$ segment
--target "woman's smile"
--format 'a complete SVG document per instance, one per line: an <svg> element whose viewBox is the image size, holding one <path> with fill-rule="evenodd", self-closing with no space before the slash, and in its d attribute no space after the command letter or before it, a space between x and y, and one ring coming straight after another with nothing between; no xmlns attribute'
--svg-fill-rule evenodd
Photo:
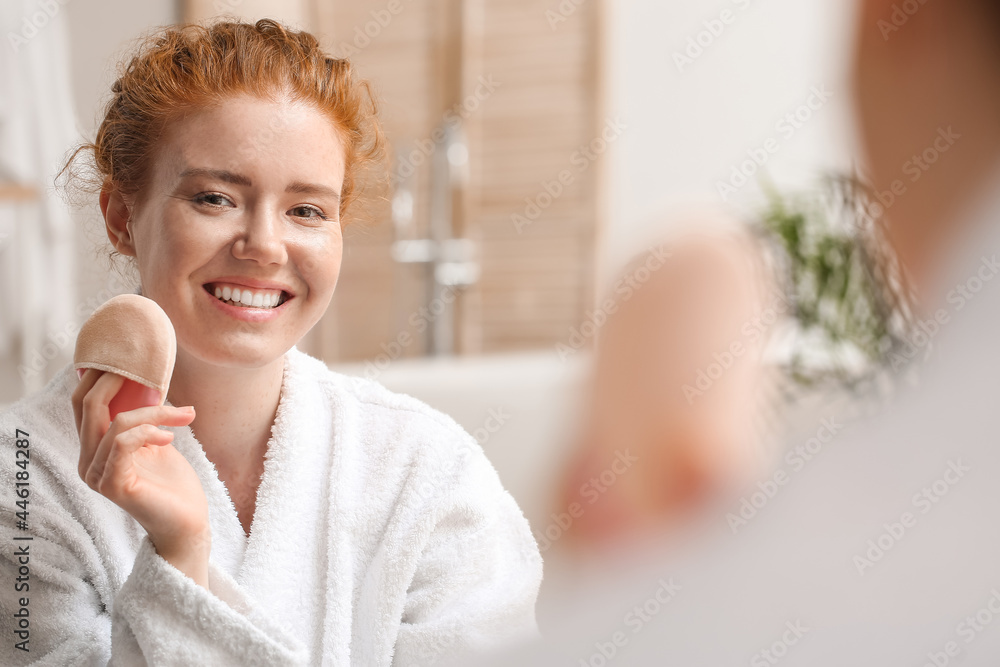
<svg viewBox="0 0 1000 667"><path fill-rule="evenodd" d="M249 322L268 322L278 318L286 309L287 304L295 298L286 290L277 290L253 289L220 282L203 284L203 291L207 298L222 312L234 318Z"/></svg>
<svg viewBox="0 0 1000 667"><path fill-rule="evenodd" d="M263 281L237 276L225 276L204 284L206 290L220 300L230 302L235 306L241 306L260 308L273 308L287 301L295 295L293 289L282 283Z"/></svg>

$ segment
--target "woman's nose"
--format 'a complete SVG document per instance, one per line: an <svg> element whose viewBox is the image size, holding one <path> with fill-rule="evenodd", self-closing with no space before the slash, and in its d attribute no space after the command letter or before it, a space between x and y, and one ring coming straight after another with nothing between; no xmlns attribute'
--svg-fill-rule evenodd
<svg viewBox="0 0 1000 667"><path fill-rule="evenodd" d="M250 259L262 264L283 264L287 258L284 234L284 221L280 214L267 211L257 211L247 219L247 224L233 246L233 255L239 259Z"/></svg>

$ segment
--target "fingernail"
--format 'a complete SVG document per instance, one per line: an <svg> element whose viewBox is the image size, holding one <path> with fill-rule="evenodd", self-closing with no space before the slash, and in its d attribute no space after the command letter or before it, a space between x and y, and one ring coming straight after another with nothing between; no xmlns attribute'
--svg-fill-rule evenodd
<svg viewBox="0 0 1000 667"><path fill-rule="evenodd" d="M77 369L78 377L80 379L82 379L83 374L85 373L85 369L81 368Z"/></svg>

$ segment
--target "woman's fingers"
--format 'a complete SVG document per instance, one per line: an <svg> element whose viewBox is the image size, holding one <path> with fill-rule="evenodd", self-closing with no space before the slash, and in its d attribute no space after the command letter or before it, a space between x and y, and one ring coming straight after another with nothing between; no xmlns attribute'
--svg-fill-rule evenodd
<svg viewBox="0 0 1000 667"><path fill-rule="evenodd" d="M99 376L93 386L82 399L82 411L80 433L81 451L78 473L84 479L100 443L109 428L110 414L108 405L124 382L124 377L105 372Z"/></svg>
<svg viewBox="0 0 1000 667"><path fill-rule="evenodd" d="M115 415L107 432L103 437L88 467L97 467L103 470L104 462L113 444L116 436L142 425L157 426L187 426L194 418L194 407L179 408L169 405L151 405ZM156 430L162 433L170 431Z"/></svg>
<svg viewBox="0 0 1000 667"><path fill-rule="evenodd" d="M167 445L173 440L174 434L170 431L162 430L151 424L143 423L121 432L114 433L110 431L102 443L88 470L84 481L93 489L111 498L119 490L108 487L116 481L120 481L121 473L126 472L132 454L145 445Z"/></svg>
<svg viewBox="0 0 1000 667"><path fill-rule="evenodd" d="M86 469L90 476L102 474L107 457L116 437L121 434L143 424L150 425L154 428L158 425L171 426L183 426L191 422L194 416L193 408L181 408L165 406L149 406L120 413L113 419L108 430L101 440L94 454L89 461ZM149 444L165 444L156 437ZM81 472L81 477L90 485L91 480ZM171 433L158 429L161 433Z"/></svg>
<svg viewBox="0 0 1000 667"><path fill-rule="evenodd" d="M81 382L82 387L86 381L92 385L80 401L80 432L81 450L78 471L81 478L93 488L104 474L105 463L117 436L141 425L148 425L160 433L168 433L168 437L153 433L149 439L150 444L164 444L172 439L172 434L160 430L155 426L183 426L190 423L195 415L192 407L180 408L164 405L142 407L117 414L114 419L110 419L109 404L123 385L125 378L111 373L104 373L97 377L85 375Z"/></svg>
<svg viewBox="0 0 1000 667"><path fill-rule="evenodd" d="M83 399L93 387L97 380L104 372L93 368L87 368L83 374L78 385L72 395L72 401L78 434L81 430L82 412L82 405Z"/></svg>
<svg viewBox="0 0 1000 667"><path fill-rule="evenodd" d="M138 408L120 413L115 417L114 427L119 433L132 428L141 424L151 424L161 426L183 426L189 424L195 416L194 410L192 406L179 407L164 405L157 405Z"/></svg>

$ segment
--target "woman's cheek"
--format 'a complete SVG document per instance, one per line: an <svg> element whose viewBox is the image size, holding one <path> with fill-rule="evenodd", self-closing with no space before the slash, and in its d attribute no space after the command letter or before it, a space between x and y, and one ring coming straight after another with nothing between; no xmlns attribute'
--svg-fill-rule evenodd
<svg viewBox="0 0 1000 667"><path fill-rule="evenodd" d="M303 270L303 277L313 290L323 293L332 292L338 279L342 257L342 247L338 238L330 242L318 252L312 251L302 264Z"/></svg>

